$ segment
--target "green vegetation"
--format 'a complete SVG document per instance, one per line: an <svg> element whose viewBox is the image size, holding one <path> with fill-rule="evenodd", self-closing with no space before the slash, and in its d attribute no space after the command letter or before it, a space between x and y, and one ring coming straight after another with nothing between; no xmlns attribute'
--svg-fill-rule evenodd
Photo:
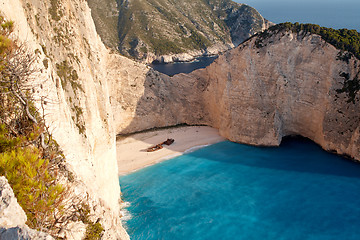
<svg viewBox="0 0 360 240"><path fill-rule="evenodd" d="M78 82L79 78L76 70L73 69L73 68L67 60L64 61L58 64L56 64L57 72L57 73L61 80L61 84L64 90L66 87L69 82L72 89L75 96L76 96L76 91L79 90L84 91L81 84ZM72 103L72 107L71 109L74 114L75 115L71 117L77 127L80 134L84 134L86 129L85 124L82 119L83 109L79 106L75 105L75 103ZM75 56L70 55L69 57L73 58L78 60L79 59ZM70 99L72 102L71 98Z"/></svg>
<svg viewBox="0 0 360 240"><path fill-rule="evenodd" d="M45 67L47 70L49 66L48 63L48 59L44 59L43 62L44 67Z"/></svg>
<svg viewBox="0 0 360 240"><path fill-rule="evenodd" d="M52 19L56 21L59 21L63 15L62 11L60 9L60 0L50 0L50 4L49 13Z"/></svg>
<svg viewBox="0 0 360 240"><path fill-rule="evenodd" d="M94 223L90 222L92 223L88 223L86 230L86 234L85 235L84 240L97 240L101 238L102 233L104 230L102 226L99 222Z"/></svg>
<svg viewBox="0 0 360 240"><path fill-rule="evenodd" d="M337 60L341 60L347 63L349 63L350 58L351 60L352 55L352 54L353 53L340 51L337 57Z"/></svg>
<svg viewBox="0 0 360 240"><path fill-rule="evenodd" d="M0 69L1 70L5 67L3 66L5 59L6 55L10 50L11 52L14 43L8 37L12 31L13 29L13 22L11 21L5 21L3 17L1 15L0 18L0 58L0 64L2 64Z"/></svg>
<svg viewBox="0 0 360 240"><path fill-rule="evenodd" d="M84 91L80 83L77 81L79 78L76 70L73 69L73 68L68 61L65 60L59 64L56 64L57 72L57 73L61 80L62 88L63 86L64 90L69 82L75 94L78 89L84 92Z"/></svg>
<svg viewBox="0 0 360 240"><path fill-rule="evenodd" d="M174 42L167 40L160 40L152 39L151 41L155 54L160 55L162 55L172 53L178 53L182 52L181 48L178 47Z"/></svg>
<svg viewBox="0 0 360 240"><path fill-rule="evenodd" d="M31 67L36 58L27 50L25 46L20 44L9 37L12 30L13 23L6 21L0 17L0 96L0 175L5 176L8 180L20 205L24 210L27 216L27 223L30 227L41 230L47 229L51 232L58 216L62 214L62 210L64 205L63 201L66 196L66 189L55 181L58 173L56 164L64 158L56 143L48 132L44 120L37 111L29 90L28 79L36 71Z"/></svg>
<svg viewBox="0 0 360 240"><path fill-rule="evenodd" d="M256 41L256 45L258 48L262 47L262 41L275 34L281 31L290 31L298 33L302 33L305 35L309 33L312 34L317 34L321 36L323 40L336 47L337 49L351 53L360 60L360 33L355 30L342 29L336 30L331 28L321 27L319 25L311 24L303 24L286 22L271 27L258 35L258 37ZM350 56L345 53L338 57L339 60L349 61L348 60Z"/></svg>
<svg viewBox="0 0 360 240"><path fill-rule="evenodd" d="M26 147L21 147L25 142L18 139L13 139L7 136L10 134L5 130L5 125L1 125L0 142L1 145L10 147L11 148L3 147L0 156L0 175L5 176L8 180L20 205L25 211L28 219L27 224L32 228L40 229L44 227L48 227L50 223L54 222L54 210L62 211L63 207L62 203L65 189L62 185L56 183L56 175L49 172L49 160L41 157L40 151L38 148Z"/></svg>
<svg viewBox="0 0 360 240"><path fill-rule="evenodd" d="M195 31L191 31L191 34L189 38L189 44L192 44L194 48L200 50L200 49L204 49L209 46L211 45L210 41L208 40L202 35L199 32Z"/></svg>
<svg viewBox="0 0 360 240"><path fill-rule="evenodd" d="M64 157L58 145L49 132L43 117L36 109L31 89L36 86L31 86L28 80L37 71L32 67L36 60L36 53L32 53L17 41L13 41L10 37L14 23L6 21L0 15L0 151L0 175L6 177L13 190L18 202L27 215L27 223L29 227L46 232L56 237L60 230L70 222L80 220L84 222L87 226L85 239L100 239L103 229L99 221L90 221L90 207L83 203L84 199L70 195L69 189L58 183L57 179L60 174L71 182L75 181L73 174L67 170L64 164ZM65 61L57 65L58 74L62 78L63 84L70 83L74 90L80 87L75 84L78 79L77 72ZM85 130L81 117L84 110L73 104L75 122L81 132ZM49 64L47 60L42 61L45 67ZM45 53L47 50L42 46Z"/></svg>
<svg viewBox="0 0 360 240"><path fill-rule="evenodd" d="M243 36L249 35L253 30L258 31L262 29L263 19L259 13L254 9L245 5L241 5L230 0L184 0L180 1L166 0L150 0L144 1L140 0L126 1L121 0L119 3L119 13L118 28L108 32L113 32L118 31L119 41L119 49L122 54L142 60L146 58L148 54L162 55L183 53L195 50L205 50L213 45L224 46L232 44L234 36L237 36L235 43L244 41ZM100 12L100 8L95 5L91 9ZM239 29L239 17L244 18ZM100 33L103 38L108 38L108 35ZM242 34L231 34L239 30ZM104 18L95 21L101 23ZM110 0L99 0L106 3ZM106 9L101 9L102 13Z"/></svg>
<svg viewBox="0 0 360 240"><path fill-rule="evenodd" d="M72 117L72 119L77 127L80 134L85 134L85 129L86 131L85 124L82 120L83 109L80 107L73 104L73 107L71 108L73 112L74 114L75 112L75 116Z"/></svg>
<svg viewBox="0 0 360 240"><path fill-rule="evenodd" d="M85 235L84 240L96 240L101 239L102 234L104 230L102 226L99 222L99 218L96 222L91 221L90 218L90 208L87 204L83 203L82 206L82 207L79 211L80 215L80 219L83 223L87 224L86 231Z"/></svg>
<svg viewBox="0 0 360 240"><path fill-rule="evenodd" d="M88 5L91 9L91 14L95 24L97 32L101 36L102 40L109 48L113 49L117 49L119 45L119 41L117 29L118 23L118 16L116 11L117 9L117 1L113 0L87 0Z"/></svg>

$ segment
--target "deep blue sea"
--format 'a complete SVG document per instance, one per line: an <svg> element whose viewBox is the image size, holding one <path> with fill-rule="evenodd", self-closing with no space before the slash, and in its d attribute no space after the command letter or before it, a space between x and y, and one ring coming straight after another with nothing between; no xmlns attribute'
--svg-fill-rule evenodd
<svg viewBox="0 0 360 240"><path fill-rule="evenodd" d="M158 164L120 178L123 199L131 204L128 208L132 218L125 223L132 240L158 239L169 240L216 240L331 240L360 240L360 165L322 150L319 146L308 140L300 139L287 139L277 148L254 147L225 141Z"/></svg>
<svg viewBox="0 0 360 240"><path fill-rule="evenodd" d="M263 17L275 23L288 22L312 23L327 27L338 29L343 28L360 30L360 0L235 0L235 2L244 3L253 7L258 10Z"/></svg>

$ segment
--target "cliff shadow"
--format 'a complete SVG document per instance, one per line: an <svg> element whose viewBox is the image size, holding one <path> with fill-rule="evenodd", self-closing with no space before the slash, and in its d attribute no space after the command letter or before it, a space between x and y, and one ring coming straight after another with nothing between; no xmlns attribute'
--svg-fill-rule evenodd
<svg viewBox="0 0 360 240"><path fill-rule="evenodd" d="M348 178L360 178L360 165L359 163L335 154L327 152L311 140L300 136L290 136L284 138L279 147L261 147L235 143L223 142L211 148L189 153L192 157L203 158L206 154L206 158L211 161L222 162L226 164L243 165L252 168L259 168L276 170L275 174L281 174L281 172L296 172L306 174L330 175Z"/></svg>
<svg viewBox="0 0 360 240"><path fill-rule="evenodd" d="M202 80L187 74L180 74L170 77L151 69L146 74L143 84L143 92L136 104L134 113L131 114L131 120L127 126L121 129L117 136L117 154L119 168L119 172L127 166L134 165L130 168L137 168L141 165L144 166L152 164L166 157L178 155L190 148L195 146L204 145L223 140L215 129L204 126L200 126L206 119L203 108L203 99L201 93L204 89L206 83ZM150 153L146 149L162 143L168 139L175 139L174 143L170 145L162 144L162 149Z"/></svg>

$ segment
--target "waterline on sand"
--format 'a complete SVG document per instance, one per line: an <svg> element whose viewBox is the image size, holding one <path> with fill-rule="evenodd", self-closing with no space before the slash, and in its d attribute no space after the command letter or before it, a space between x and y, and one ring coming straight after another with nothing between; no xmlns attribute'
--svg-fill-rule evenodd
<svg viewBox="0 0 360 240"><path fill-rule="evenodd" d="M117 148L118 172L119 176L125 175L160 162L166 160L173 158L187 152L192 151L192 147L196 149L225 140L224 138L220 136L217 129L205 126L185 126L181 127L177 127L158 130L134 134L121 139L117 141ZM154 152L147 152L146 149L151 146L158 144L169 138L173 138L175 142L169 146L164 146L164 148Z"/></svg>

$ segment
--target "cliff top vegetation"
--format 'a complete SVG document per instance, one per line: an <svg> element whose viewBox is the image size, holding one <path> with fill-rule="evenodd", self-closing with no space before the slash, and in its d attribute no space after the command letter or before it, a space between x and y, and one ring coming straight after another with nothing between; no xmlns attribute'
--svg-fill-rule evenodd
<svg viewBox="0 0 360 240"><path fill-rule="evenodd" d="M353 54L356 58L360 59L360 33L355 30L341 29L336 30L331 28L321 27L315 24L306 24L294 23L287 22L275 25L264 31L258 34L258 38L256 43L258 47L261 47L261 41L281 31L291 31L297 33L307 33L320 35L322 38L324 40L338 49L343 51L347 51Z"/></svg>

